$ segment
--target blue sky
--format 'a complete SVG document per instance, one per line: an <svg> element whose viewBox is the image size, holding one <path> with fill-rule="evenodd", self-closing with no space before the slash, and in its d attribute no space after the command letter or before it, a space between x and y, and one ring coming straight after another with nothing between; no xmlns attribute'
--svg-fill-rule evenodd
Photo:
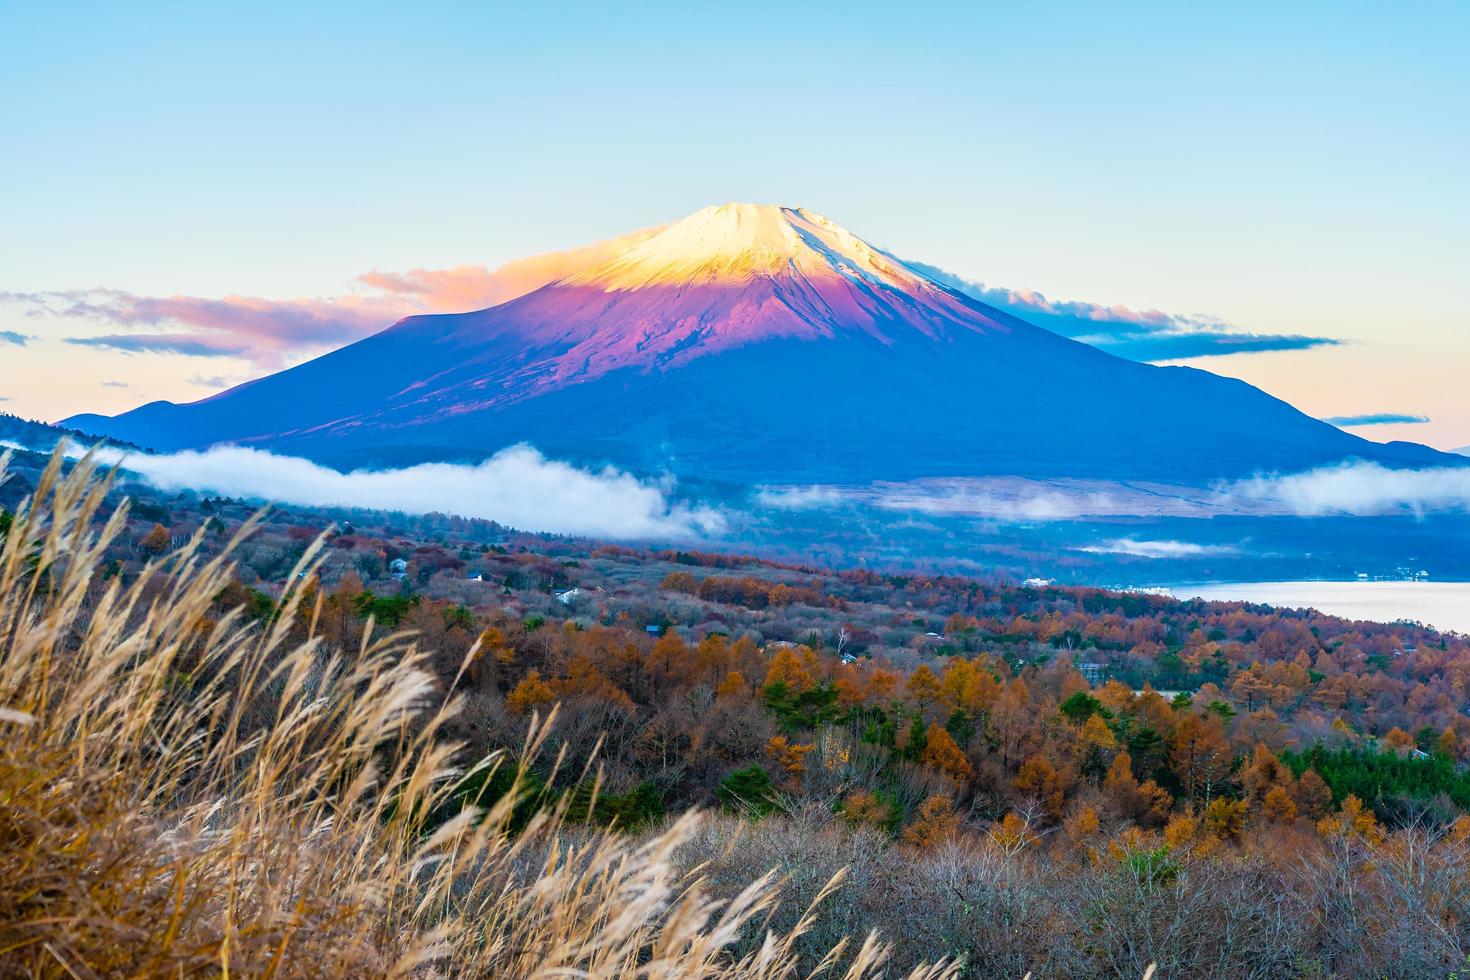
<svg viewBox="0 0 1470 980"><path fill-rule="evenodd" d="M1424 415L1431 421L1375 424L1366 436L1470 444L1470 408L1460 386L1470 363L1470 193L1467 189L1470 5L822 4L253 4L249 5L0 3L0 293L0 408L47 417L201 396L262 371L263 358L222 353L132 353L66 341L118 334L71 300L102 287L137 297L312 299L360 292L363 272L485 264L590 242L734 199L810 206L898 253L987 286L1219 323L1241 332L1339 341L1191 362L1249 380L1321 416ZM289 360L317 349L282 334L270 356Z"/></svg>

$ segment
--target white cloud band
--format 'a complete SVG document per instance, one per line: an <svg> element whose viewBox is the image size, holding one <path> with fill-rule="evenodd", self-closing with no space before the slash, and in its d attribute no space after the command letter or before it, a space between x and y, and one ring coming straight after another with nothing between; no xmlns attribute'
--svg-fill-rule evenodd
<svg viewBox="0 0 1470 980"><path fill-rule="evenodd" d="M494 520L521 530L586 535L615 539L688 538L720 533L725 518L713 508L671 501L668 485L645 481L611 467L594 472L546 458L529 445L509 447L479 464L428 463L403 468L342 473L301 458L234 446L156 455L99 450L99 458L108 464L119 462L151 484L165 490L189 489L305 506L344 506L423 513L438 512Z"/></svg>

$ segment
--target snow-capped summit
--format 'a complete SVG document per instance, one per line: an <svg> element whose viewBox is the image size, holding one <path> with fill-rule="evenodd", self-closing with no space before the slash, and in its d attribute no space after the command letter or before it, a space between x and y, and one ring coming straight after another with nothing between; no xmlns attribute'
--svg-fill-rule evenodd
<svg viewBox="0 0 1470 980"><path fill-rule="evenodd" d="M667 227L600 263L577 269L532 292L490 309L453 318L453 327L442 317L412 317L392 329L407 334L448 333L464 343L485 343L492 332L509 331L525 363L518 372L515 397L566 384L586 382L618 369L666 370L731 349L777 339L813 341L860 335L885 347L920 340L931 343L952 334L1011 330L1007 319L935 283L830 220L803 209L731 203L704 209Z"/></svg>
<svg viewBox="0 0 1470 980"><path fill-rule="evenodd" d="M930 281L827 218L801 208L733 203L702 209L607 262L564 280L570 284L596 285L608 290L634 290L656 285L731 284L762 277L799 277L811 280L849 279L895 290L932 290Z"/></svg>
<svg viewBox="0 0 1470 980"><path fill-rule="evenodd" d="M1193 369L1135 364L1056 335L942 286L825 217L800 208L728 203L594 247L530 261L516 272L529 292L479 312L412 317L341 350L191 405L154 403L113 419L78 418L79 427L162 449L193 448L224 441L265 446L341 465L484 456L517 442L530 442L551 456L745 482L833 482L994 475L1124 478L1186 482L1299 469L1352 457L1395 463L1445 459L1422 446L1373 443L1320 422L1248 385Z"/></svg>

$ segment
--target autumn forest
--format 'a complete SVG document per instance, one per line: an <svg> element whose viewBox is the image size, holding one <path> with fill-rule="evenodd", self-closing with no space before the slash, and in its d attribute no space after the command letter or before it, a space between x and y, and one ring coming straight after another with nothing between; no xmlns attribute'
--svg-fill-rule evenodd
<svg viewBox="0 0 1470 980"><path fill-rule="evenodd" d="M898 966L948 955L972 975L1139 975L1153 961L1168 975L1426 976L1463 966L1470 926L1470 691L1470 639L1409 624L1353 623L1312 612L980 579L805 567L735 555L636 548L541 535L454 517L294 509L269 511L236 549L234 572L198 629L201 637L236 608L259 630L270 630L288 601L302 612L289 625L292 643L315 634L328 649L352 651L370 636L412 635L441 691L463 705L435 736L474 753L523 750L529 729L554 712L553 730L515 790L503 771L472 773L436 811L435 823L510 793L517 823L557 804L578 824L637 838L693 807L714 815L677 858L732 895L747 870L772 866L808 899L841 867L850 880L803 948L814 960L833 937L880 926L895 941ZM138 577L192 537L216 552L257 513L253 503L120 485L102 507L133 499L88 600ZM43 458L18 455L0 500L13 511L35 483ZM172 684L200 684L185 652ZM165 595L167 573L148 588Z"/></svg>

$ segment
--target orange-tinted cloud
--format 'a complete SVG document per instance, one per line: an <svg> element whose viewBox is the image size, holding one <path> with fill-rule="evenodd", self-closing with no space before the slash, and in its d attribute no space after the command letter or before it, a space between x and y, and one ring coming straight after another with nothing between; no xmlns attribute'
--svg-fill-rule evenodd
<svg viewBox="0 0 1470 980"><path fill-rule="evenodd" d="M333 297L277 300L234 295L216 299L183 295L150 298L111 288L33 293L0 293L0 302L22 304L30 316L86 319L138 330L66 338L71 343L132 353L156 352L203 357L240 357L265 370L278 370L294 357L319 353L370 335L407 316L425 313L467 311L493 306L600 263L658 232L656 227L576 249L513 261L496 269L470 265L442 270L416 269L401 273L374 270L359 277L356 283L364 289Z"/></svg>
<svg viewBox="0 0 1470 980"><path fill-rule="evenodd" d="M148 297L117 290L89 290L29 295L30 315L86 319L125 328L126 332L70 337L67 342L128 352L164 352L194 356L240 356L265 369L279 369L294 355L330 349L372 333L417 310L395 297L349 295L323 299L271 300L257 297L229 296L218 299L188 296Z"/></svg>
<svg viewBox="0 0 1470 980"><path fill-rule="evenodd" d="M544 254L511 261L493 270L482 266L468 265L442 270L416 269L401 273L373 271L359 277L360 283L392 295L415 298L428 312L459 312L497 305L533 291L549 283L593 267L650 238L663 228L653 227L571 250Z"/></svg>
<svg viewBox="0 0 1470 980"><path fill-rule="evenodd" d="M241 358L258 370L275 371L295 360L348 344L414 314L473 311L503 303L557 280L582 273L644 242L665 229L656 226L579 248L516 260L493 269L480 265L398 272L373 270L356 278L351 291L332 297L277 300L234 295L216 299L183 295L152 297L105 289L33 293L0 293L0 303L20 303L30 315L90 320L120 327L124 331L67 338L68 342L130 353L158 352L189 356ZM1250 334L1210 319L1080 302L1054 301L1035 291L988 288L919 263L907 263L930 278L1053 331L1135 360L1151 361L1325 346L1340 343L1329 337ZM0 331L0 342L24 343L28 336Z"/></svg>

